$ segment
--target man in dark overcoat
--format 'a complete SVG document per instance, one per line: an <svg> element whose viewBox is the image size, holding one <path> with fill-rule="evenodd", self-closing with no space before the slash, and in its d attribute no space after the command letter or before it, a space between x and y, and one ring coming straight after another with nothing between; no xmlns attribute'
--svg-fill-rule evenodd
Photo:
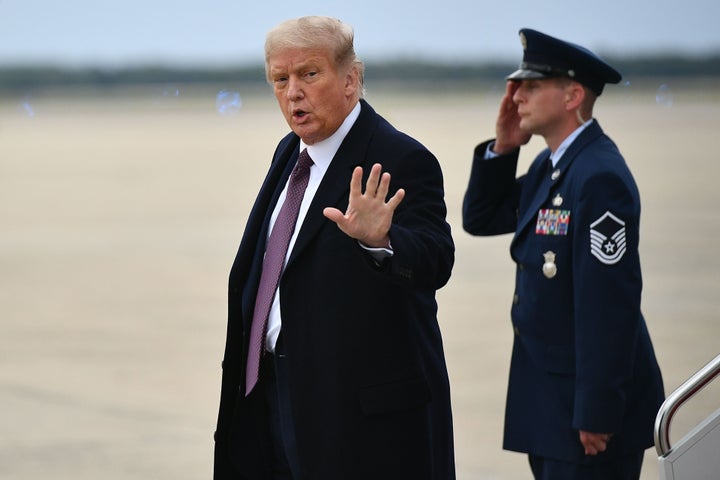
<svg viewBox="0 0 720 480"><path fill-rule="evenodd" d="M266 43L266 74L291 132L279 142L267 175L253 207L229 278L229 312L219 414L215 439L214 480L451 480L455 478L450 390L437 314L436 291L448 282L454 260L454 245L446 215L442 171L435 156L417 141L394 128L363 99L363 64L355 57L352 28L338 20L322 17L306 17L285 22L269 32ZM271 289L267 313L260 313L266 273L274 253L274 234L285 221L285 206L292 197L301 199L286 245L282 270ZM304 193L295 194L295 179L306 175ZM254 332L259 332L262 344L259 353L254 350Z"/></svg>

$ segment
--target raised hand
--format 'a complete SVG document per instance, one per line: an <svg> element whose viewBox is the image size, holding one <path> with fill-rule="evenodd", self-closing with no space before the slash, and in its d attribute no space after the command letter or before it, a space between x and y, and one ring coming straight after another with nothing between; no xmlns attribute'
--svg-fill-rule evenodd
<svg viewBox="0 0 720 480"><path fill-rule="evenodd" d="M389 247L389 232L395 210L404 198L405 193L404 189L400 189L389 199L385 201L388 194L391 177L388 172L382 173L382 168L380 164L375 164L372 168L363 192L362 185L362 179L363 171L362 167L356 167L353 172L350 183L350 190L348 208L344 213L333 207L324 208L323 214L329 219L336 223L343 232L352 238L356 239L366 246L376 248Z"/></svg>
<svg viewBox="0 0 720 480"><path fill-rule="evenodd" d="M493 147L493 151L500 154L506 154L527 143L532 135L520 129L520 117L518 114L518 108L513 98L515 93L520 86L520 82L514 81L508 81L506 87L506 92L502 99L496 123L496 140Z"/></svg>

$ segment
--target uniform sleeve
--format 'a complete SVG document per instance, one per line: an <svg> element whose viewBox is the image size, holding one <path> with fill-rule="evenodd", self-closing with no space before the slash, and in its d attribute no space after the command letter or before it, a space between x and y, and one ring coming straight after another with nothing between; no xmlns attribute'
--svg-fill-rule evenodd
<svg viewBox="0 0 720 480"><path fill-rule="evenodd" d="M522 179L516 179L516 173L519 150L510 155L501 155L491 158L486 158L485 153L492 140L478 145L474 151L473 161L467 189L464 197L462 214L464 230L473 235L493 235L514 232L517 224L517 211L519 200L519 195Z"/></svg>
<svg viewBox="0 0 720 480"><path fill-rule="evenodd" d="M579 196L580 200L573 213L576 228L573 249L574 316L576 356L576 384L574 418L574 428L600 433L614 433L620 428L625 410L624 386L630 378L637 336L642 320L640 309L642 282L638 249L640 205L636 187L629 175L604 172L593 176L582 185Z"/></svg>

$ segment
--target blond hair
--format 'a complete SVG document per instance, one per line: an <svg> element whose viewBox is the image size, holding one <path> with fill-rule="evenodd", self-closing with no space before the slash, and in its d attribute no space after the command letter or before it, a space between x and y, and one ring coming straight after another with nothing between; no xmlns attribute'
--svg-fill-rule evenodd
<svg viewBox="0 0 720 480"><path fill-rule="evenodd" d="M265 45L265 61L266 75L269 81L269 58L277 52L288 49L315 49L328 51L333 59L336 69L355 67L358 71L361 88L363 84L364 66L363 62L358 59L354 50L354 33L353 28L337 19L323 16L306 16L282 22L267 33Z"/></svg>

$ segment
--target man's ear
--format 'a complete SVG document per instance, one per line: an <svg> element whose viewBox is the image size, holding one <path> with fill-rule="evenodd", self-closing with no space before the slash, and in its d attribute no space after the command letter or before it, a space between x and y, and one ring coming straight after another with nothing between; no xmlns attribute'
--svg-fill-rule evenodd
<svg viewBox="0 0 720 480"><path fill-rule="evenodd" d="M349 69L346 75L345 80L345 90L350 94L355 93L360 87L360 75L357 66L353 65Z"/></svg>
<svg viewBox="0 0 720 480"><path fill-rule="evenodd" d="M567 110L573 110L580 107L583 103L586 93L585 89L579 82L571 81L566 90L566 97L565 101Z"/></svg>

